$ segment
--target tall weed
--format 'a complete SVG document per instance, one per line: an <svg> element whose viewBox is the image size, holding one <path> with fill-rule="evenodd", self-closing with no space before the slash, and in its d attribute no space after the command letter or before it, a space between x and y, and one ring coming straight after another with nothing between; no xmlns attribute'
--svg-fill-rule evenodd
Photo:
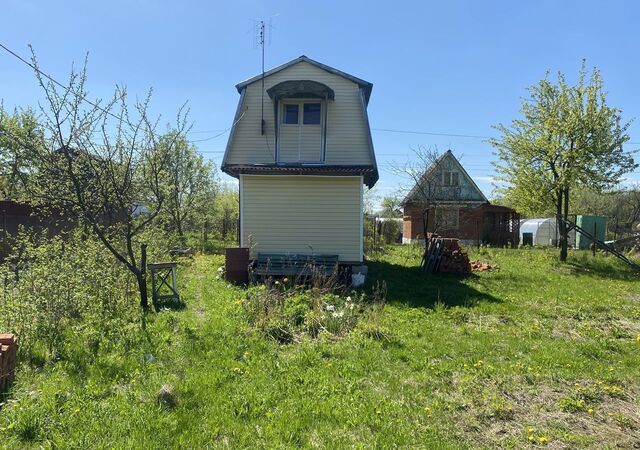
<svg viewBox="0 0 640 450"><path fill-rule="evenodd" d="M4 282L0 291L0 330L16 333L20 342L20 350L23 354L34 357L59 358L65 353L94 352L111 340L121 340L130 328L129 324L138 320L137 294L135 282L129 274L100 243L78 232L65 238L55 237L46 240L33 234L22 233L16 238L15 253L0 268L0 279Z"/></svg>

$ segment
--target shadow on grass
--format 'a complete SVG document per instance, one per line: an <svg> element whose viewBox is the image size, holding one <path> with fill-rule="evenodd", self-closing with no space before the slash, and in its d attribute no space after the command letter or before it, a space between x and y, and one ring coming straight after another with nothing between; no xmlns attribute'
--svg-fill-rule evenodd
<svg viewBox="0 0 640 450"><path fill-rule="evenodd" d="M182 300L174 299L157 299L154 304L156 311L161 311L166 309L171 310L178 311L186 309L186 304Z"/></svg>
<svg viewBox="0 0 640 450"><path fill-rule="evenodd" d="M580 276L587 276L604 278L625 281L635 281L640 280L640 272L627 265L621 261L617 260L614 256L609 256L605 258L601 257L576 257L572 258L567 261L567 267L572 270L572 274Z"/></svg>
<svg viewBox="0 0 640 450"><path fill-rule="evenodd" d="M369 284L385 280L387 287L387 302L392 303L398 303L413 307L421 307L432 308L437 304L442 304L448 307L457 306L474 306L482 302L501 302L501 300L484 292L479 291L464 282L465 278L450 274L432 274L426 273L419 267L409 267L384 261L369 261ZM476 277L472 273L471 277Z"/></svg>

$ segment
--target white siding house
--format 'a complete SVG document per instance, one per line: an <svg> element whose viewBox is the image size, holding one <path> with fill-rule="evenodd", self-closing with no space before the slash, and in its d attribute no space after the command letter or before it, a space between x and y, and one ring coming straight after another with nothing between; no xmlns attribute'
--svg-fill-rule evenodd
<svg viewBox="0 0 640 450"><path fill-rule="evenodd" d="M378 178L378 174L366 110L372 87L370 83L302 56L296 59L236 85L240 98L222 165L222 171L240 179L240 245L251 249L252 258L258 253L321 254L338 255L341 264L358 263L363 261L362 237L363 183L372 188Z"/></svg>

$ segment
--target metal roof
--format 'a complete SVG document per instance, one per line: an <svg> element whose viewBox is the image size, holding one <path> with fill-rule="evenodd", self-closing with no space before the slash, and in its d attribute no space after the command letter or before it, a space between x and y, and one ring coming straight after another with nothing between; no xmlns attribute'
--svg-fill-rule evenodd
<svg viewBox="0 0 640 450"><path fill-rule="evenodd" d="M271 69L265 72L263 76L267 77L285 69L300 62L306 62L326 71L340 76L354 82L360 86L364 91L366 102L368 104L372 89L373 84L364 80L314 60L304 55L301 56L281 65ZM259 74L237 84L236 88L240 93L247 86L252 83L261 80L263 75Z"/></svg>
<svg viewBox="0 0 640 450"><path fill-rule="evenodd" d="M275 165L271 164L258 165L258 164L238 164L234 165L226 165L222 168L225 173L236 177L240 174L258 174L262 173L277 174L321 175L340 175L344 176L363 175L365 183L371 188L377 180L377 172L373 166L367 165L350 165L352 166L338 165L310 164L289 164L285 165L279 164Z"/></svg>
<svg viewBox="0 0 640 450"><path fill-rule="evenodd" d="M475 182L461 164L450 149L438 156L425 172L420 179L420 182L430 176L432 172L438 169L439 165L446 157L450 156L458 167L459 169L467 178L471 183L473 188L478 191L483 199L478 202L489 203L483 192L479 188ZM400 205L406 205L414 201L414 198L419 187L418 182L409 192L402 201ZM434 200L434 204L443 201Z"/></svg>

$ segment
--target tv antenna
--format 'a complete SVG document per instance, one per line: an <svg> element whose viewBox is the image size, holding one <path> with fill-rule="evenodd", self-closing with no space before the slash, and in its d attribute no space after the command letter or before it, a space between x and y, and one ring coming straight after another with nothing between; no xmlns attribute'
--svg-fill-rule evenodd
<svg viewBox="0 0 640 450"><path fill-rule="evenodd" d="M265 69L265 45L271 45L271 37L273 28L272 23L272 18L270 18L268 24L263 20L256 21L254 27L254 47L260 47L261 51L261 64L262 72L261 83L262 87L261 104L261 134L264 135L266 130L266 123L264 119L264 91Z"/></svg>

